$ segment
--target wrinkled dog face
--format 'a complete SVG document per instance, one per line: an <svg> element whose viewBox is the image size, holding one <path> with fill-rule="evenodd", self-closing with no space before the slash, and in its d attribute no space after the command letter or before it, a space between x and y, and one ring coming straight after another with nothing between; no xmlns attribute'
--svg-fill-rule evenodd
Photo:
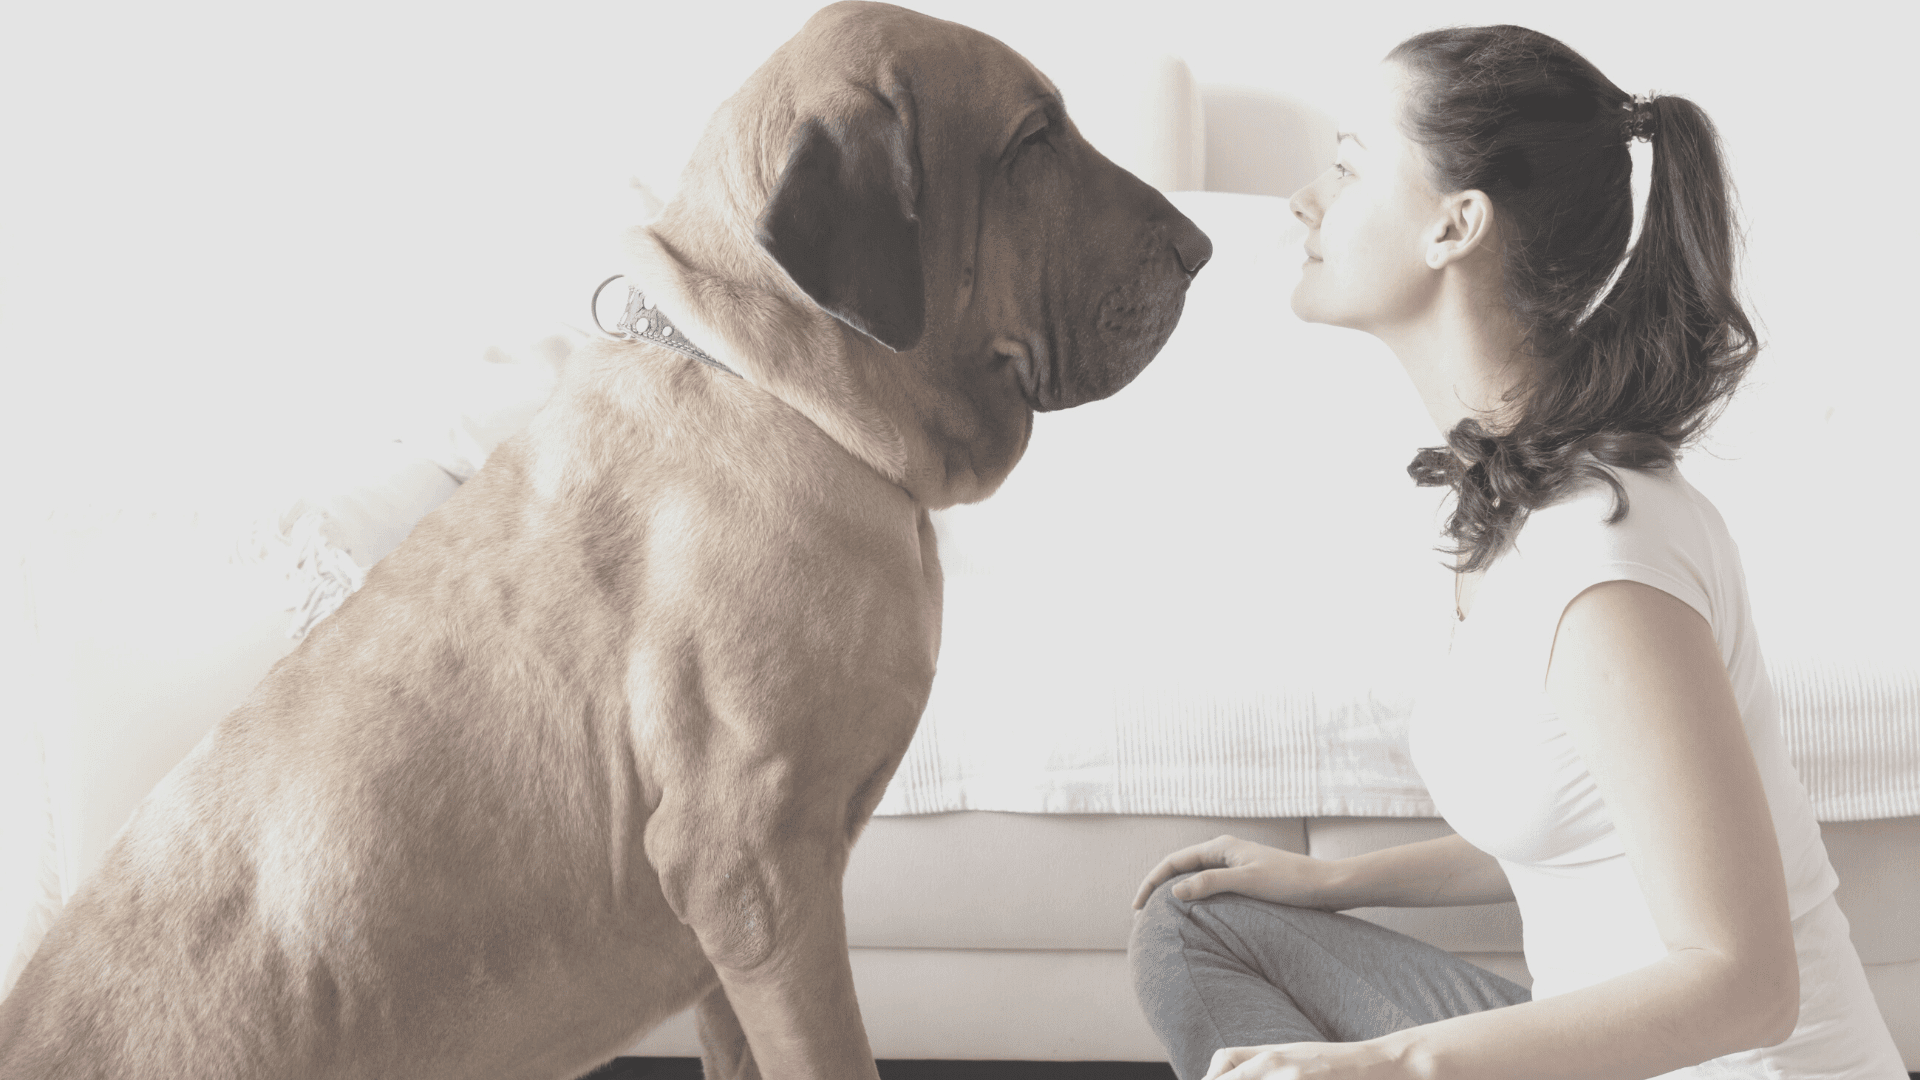
<svg viewBox="0 0 1920 1080"><path fill-rule="evenodd" d="M823 8L717 113L708 153L745 147L746 173L769 181L764 200L755 200L752 243L806 297L848 329L847 378L904 436L907 486L932 507L985 498L1024 453L1034 414L1106 398L1131 382L1166 342L1179 318L1188 284L1212 253L1209 239L1158 192L1105 158L1079 135L1052 83L1008 46L975 30L886 4L848 1Z"/></svg>
<svg viewBox="0 0 1920 1080"><path fill-rule="evenodd" d="M799 120L758 228L757 241L817 303L850 326L897 351L932 349L956 362L955 374L975 383L989 375L975 364L1004 367L1030 409L1055 410L1107 397L1127 384L1160 349L1177 323L1188 282L1212 254L1209 239L1154 189L1103 157L1075 129L1054 86L1013 49L972 29L880 3L840 3L820 11L770 68L837 69L841 77L828 85L790 80Z"/></svg>
<svg viewBox="0 0 1920 1080"><path fill-rule="evenodd" d="M1053 89L1024 63L1026 86L998 141L988 145L999 152L980 163L980 265L985 269L975 286L993 316L999 346L1018 374L1023 395L1036 411L1062 409L1107 397L1128 384L1162 348L1180 317L1187 285L1212 254L1209 239L1154 189L1108 160L1080 135Z"/></svg>

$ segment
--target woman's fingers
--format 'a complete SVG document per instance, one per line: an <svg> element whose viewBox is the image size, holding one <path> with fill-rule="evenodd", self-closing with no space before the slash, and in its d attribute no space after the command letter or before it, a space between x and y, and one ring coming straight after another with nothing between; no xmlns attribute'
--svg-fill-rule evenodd
<svg viewBox="0 0 1920 1080"><path fill-rule="evenodd" d="M1205 1080L1217 1080L1254 1056L1262 1048L1256 1047L1221 1048L1213 1054Z"/></svg>
<svg viewBox="0 0 1920 1080"><path fill-rule="evenodd" d="M1185 871L1179 868L1191 859L1192 853L1198 850L1198 846L1178 850L1164 859L1148 872L1137 891L1132 906L1136 910L1142 908L1154 889L1169 878Z"/></svg>
<svg viewBox="0 0 1920 1080"><path fill-rule="evenodd" d="M1186 901L1200 900L1222 891L1232 891L1237 875L1234 870L1222 868L1202 871L1174 886L1174 895L1179 899Z"/></svg>
<svg viewBox="0 0 1920 1080"><path fill-rule="evenodd" d="M1184 849L1164 859L1147 874L1137 892L1132 905L1135 910L1141 909L1154 890L1162 883L1170 878L1186 871L1179 869L1182 859L1192 849Z"/></svg>
<svg viewBox="0 0 1920 1080"><path fill-rule="evenodd" d="M1369 1075L1385 1064L1377 1050L1369 1051L1370 1044L1306 1042L1227 1048L1215 1051L1205 1080L1301 1080L1308 1077L1320 1078Z"/></svg>
<svg viewBox="0 0 1920 1080"><path fill-rule="evenodd" d="M1225 846L1236 841L1234 837L1224 835L1207 842L1181 849L1166 857L1147 874L1136 894L1132 906L1136 911L1143 906L1155 888L1168 879L1179 874L1226 865Z"/></svg>
<svg viewBox="0 0 1920 1080"><path fill-rule="evenodd" d="M1214 1054L1206 1080L1298 1080L1302 1071L1289 1056L1284 1048L1279 1046L1252 1046L1221 1049Z"/></svg>

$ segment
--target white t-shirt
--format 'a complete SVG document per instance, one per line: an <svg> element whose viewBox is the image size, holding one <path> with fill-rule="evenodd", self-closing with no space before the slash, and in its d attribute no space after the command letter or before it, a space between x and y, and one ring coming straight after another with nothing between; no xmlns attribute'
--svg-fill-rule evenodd
<svg viewBox="0 0 1920 1080"><path fill-rule="evenodd" d="M1524 949L1536 999L1565 993L1653 963L1667 953L1604 802L1544 691L1554 634L1566 605L1589 586L1612 580L1638 581L1679 598L1704 616L1720 649L1759 770L1779 841L1802 970L1802 1017L1795 1034L1780 1046L1719 1058L1684 1074L1794 1080L1803 1076L1890 1080L1904 1073L1831 896L1836 883L1807 795L1785 752L1776 702L1757 641L1738 553L1716 509L1674 470L1619 470L1630 511L1613 526L1604 523L1613 506L1612 488L1596 481L1532 515L1509 547L1487 568L1468 619L1458 625L1444 672L1419 702L1409 728L1411 756L1443 817L1468 842L1500 859L1522 914Z"/></svg>

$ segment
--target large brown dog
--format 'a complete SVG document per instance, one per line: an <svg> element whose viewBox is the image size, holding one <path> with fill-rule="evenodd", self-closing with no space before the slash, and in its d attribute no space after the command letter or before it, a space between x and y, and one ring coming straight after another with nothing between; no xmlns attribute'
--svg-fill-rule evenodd
<svg viewBox="0 0 1920 1080"><path fill-rule="evenodd" d="M719 110L663 217L633 237L634 275L689 336L744 379L656 345L604 342L575 359L553 401L411 537L155 789L45 941L0 1011L0 1078L529 1078L567 1080L603 1062L661 1019L697 1002L710 1077L876 1077L851 985L839 889L850 848L906 749L934 677L942 590L928 510L990 495L1025 451L1033 413L1103 398L1132 380L1167 339L1210 242L1161 196L1084 143L1047 80L1005 45L965 28L881 4L841 3L820 12Z"/></svg>

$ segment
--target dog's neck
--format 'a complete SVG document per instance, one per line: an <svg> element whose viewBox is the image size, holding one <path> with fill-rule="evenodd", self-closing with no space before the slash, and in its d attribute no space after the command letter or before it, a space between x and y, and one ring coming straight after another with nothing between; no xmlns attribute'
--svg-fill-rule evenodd
<svg viewBox="0 0 1920 1080"><path fill-rule="evenodd" d="M694 229L675 220L678 204L671 204L655 222L629 231L626 245L628 277L656 307L670 311L677 328L716 360L799 411L837 443L892 482L909 489L909 451L902 433L859 385L843 326L797 292L763 252L743 252L728 244L700 245Z"/></svg>

